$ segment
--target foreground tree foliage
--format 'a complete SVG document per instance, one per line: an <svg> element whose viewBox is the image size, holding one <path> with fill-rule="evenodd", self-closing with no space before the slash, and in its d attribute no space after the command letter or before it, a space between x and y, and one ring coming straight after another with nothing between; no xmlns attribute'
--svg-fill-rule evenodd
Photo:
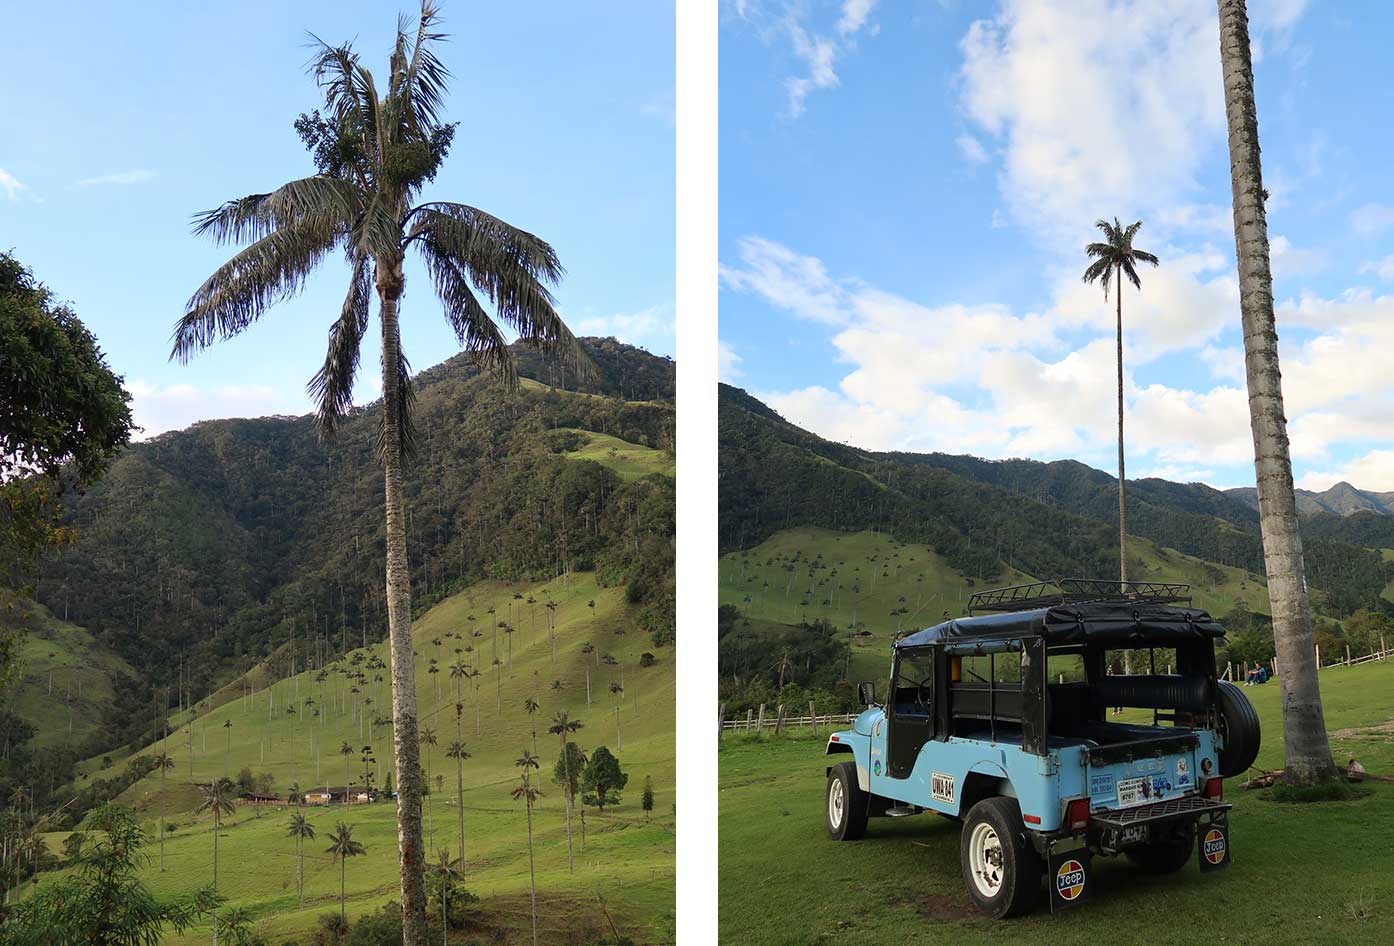
<svg viewBox="0 0 1394 946"><path fill-rule="evenodd" d="M16 598L28 593L36 558L44 551L70 543L73 531L60 525L62 493L67 486L84 487L99 479L118 450L129 441L132 425L128 394L122 387L122 379L111 371L96 340L68 306L61 304L13 256L0 252L0 687L6 683L18 645Z"/></svg>
<svg viewBox="0 0 1394 946"><path fill-rule="evenodd" d="M173 356L184 360L217 340L235 337L260 318L270 304L298 292L310 272L331 253L343 253L352 270L341 313L330 329L328 353L307 388L315 399L321 434L333 435L352 406L360 347L368 327L371 298L377 295L381 333L383 408L376 446L384 475L386 523L386 603L390 639L395 769L399 773L398 808L403 934L406 946L424 946L427 926L423 874L422 802L404 489L405 465L416 449L412 410L415 393L399 330L399 303L405 288L404 261L414 249L424 262L450 327L477 364L515 382L516 368L496 317L523 337L557 352L575 371L589 364L575 339L556 312L548 286L559 281L563 269L550 245L474 207L443 201L416 203L422 187L434 179L452 143L456 127L440 119L449 72L436 54L438 13L432 0L424 1L414 30L401 20L383 87L350 46L318 43L310 68L324 96L325 115L303 116L297 126L320 172L265 193L234 200L200 216L195 230L220 242L250 243L197 289L176 329Z"/></svg>
<svg viewBox="0 0 1394 946"><path fill-rule="evenodd" d="M206 887L184 901L158 902L136 876L148 858L141 850L147 839L132 810L108 803L95 811L90 819L94 829L77 860L77 873L47 882L39 893L19 903L0 924L0 941L13 946L50 946L57 943L88 944L92 946L156 946L167 932L182 932L208 914L216 907L216 896Z"/></svg>
<svg viewBox="0 0 1394 946"><path fill-rule="evenodd" d="M1326 730L1317 673L1311 616L1283 400L1273 302L1271 269L1247 12L1245 0L1218 0L1220 40L1232 183L1233 212L1251 425L1254 439L1257 490L1284 717L1285 780L1292 785L1306 786L1338 779Z"/></svg>

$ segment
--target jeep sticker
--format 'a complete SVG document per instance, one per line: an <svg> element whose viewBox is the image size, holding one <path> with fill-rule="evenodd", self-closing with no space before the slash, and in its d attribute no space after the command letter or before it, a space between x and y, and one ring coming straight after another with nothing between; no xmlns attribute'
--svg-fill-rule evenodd
<svg viewBox="0 0 1394 946"><path fill-rule="evenodd" d="M1220 864L1224 859L1227 846L1225 835L1221 830L1212 827L1204 834L1202 852L1207 861L1216 865Z"/></svg>
<svg viewBox="0 0 1394 946"><path fill-rule="evenodd" d="M1106 796L1115 793L1115 776L1110 773L1095 773L1090 775L1090 796Z"/></svg>
<svg viewBox="0 0 1394 946"><path fill-rule="evenodd" d="M1084 891L1086 878L1084 868L1080 861L1072 858L1063 862L1059 868L1055 878L1057 893L1063 900L1072 901L1079 897Z"/></svg>
<svg viewBox="0 0 1394 946"><path fill-rule="evenodd" d="M930 782L931 795L932 799L952 805L955 799L955 780L953 776L940 773L931 773Z"/></svg>
<svg viewBox="0 0 1394 946"><path fill-rule="evenodd" d="M877 776L881 775L881 760L878 758L873 761L873 774Z"/></svg>

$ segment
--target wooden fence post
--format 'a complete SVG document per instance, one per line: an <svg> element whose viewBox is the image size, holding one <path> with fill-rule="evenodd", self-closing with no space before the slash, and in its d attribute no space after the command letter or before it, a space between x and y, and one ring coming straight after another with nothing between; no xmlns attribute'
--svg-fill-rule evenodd
<svg viewBox="0 0 1394 946"><path fill-rule="evenodd" d="M818 734L817 723L817 716L814 701L810 700L809 705L810 719L810 723L813 734L816 738Z"/></svg>
<svg viewBox="0 0 1394 946"><path fill-rule="evenodd" d="M725 703L724 701L719 704L718 725L718 739L720 740L723 736L725 711Z"/></svg>
<svg viewBox="0 0 1394 946"><path fill-rule="evenodd" d="M745 731L748 735L751 730L753 711L754 710L748 709L745 724Z"/></svg>
<svg viewBox="0 0 1394 946"><path fill-rule="evenodd" d="M1386 648L1385 640L1384 635L1381 635L1380 638L1381 659L1384 659L1388 657L1388 652Z"/></svg>
<svg viewBox="0 0 1394 946"><path fill-rule="evenodd" d="M763 725L765 718L766 703L760 703L755 733L758 736L762 734Z"/></svg>
<svg viewBox="0 0 1394 946"><path fill-rule="evenodd" d="M1346 665L1350 667L1352 658L1351 651L1349 645L1345 645L1346 657Z"/></svg>
<svg viewBox="0 0 1394 946"><path fill-rule="evenodd" d="M1321 660L1320 647L1319 643L1315 645L1315 653L1316 665L1318 670L1322 668Z"/></svg>
<svg viewBox="0 0 1394 946"><path fill-rule="evenodd" d="M777 710L776 734L781 734L784 726L786 705L783 703L779 703Z"/></svg>

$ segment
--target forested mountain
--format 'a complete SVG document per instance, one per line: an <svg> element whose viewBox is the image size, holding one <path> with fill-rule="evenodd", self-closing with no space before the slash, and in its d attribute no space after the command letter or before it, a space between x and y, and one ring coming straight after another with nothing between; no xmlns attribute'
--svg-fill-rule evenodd
<svg viewBox="0 0 1394 946"><path fill-rule="evenodd" d="M1298 511L1300 515L1331 514L1337 516L1350 516L1366 512L1386 516L1394 516L1394 492L1377 492L1358 489L1347 482L1340 482L1321 492L1302 489L1296 489ZM1227 494L1252 507L1257 510L1257 490L1251 486L1226 490Z"/></svg>
<svg viewBox="0 0 1394 946"><path fill-rule="evenodd" d="M874 453L826 441L791 424L745 392L723 385L720 392L720 541L723 552L754 546L782 529L807 525L841 530L880 529L901 541L926 544L962 574L991 579L1006 565L1039 577L1104 576L1116 573L1117 497L1115 478L1074 461L987 460L942 454ZM1129 532L1198 558L1262 574L1265 569L1256 511L1235 496L1200 485L1148 479L1129 482ZM1394 520L1366 513L1346 518L1318 517L1304 522L1304 543L1309 581L1324 593L1327 612L1339 617L1363 607L1388 608L1380 593L1394 576L1394 567L1376 549L1394 545Z"/></svg>
<svg viewBox="0 0 1394 946"><path fill-rule="evenodd" d="M382 475L373 453L380 403L359 409L332 442L320 443L311 416L208 421L131 446L115 461L106 479L67 505L77 541L43 568L37 596L58 617L83 627L138 671L149 707L166 687L171 705L189 705L292 638L335 652L384 636ZM570 571L594 571L602 586L625 586L629 602L642 607L644 628L660 639L673 635L674 478L661 474L623 478L606 464L571 457L592 431L668 454L674 449L674 362L609 339L584 339L598 375L575 394L576 384L533 350L515 345L522 382L514 391L474 370L464 354L418 374L415 414L419 452L406 482L414 604L419 610L482 577L541 580ZM153 725L153 711L132 722L134 728Z"/></svg>

